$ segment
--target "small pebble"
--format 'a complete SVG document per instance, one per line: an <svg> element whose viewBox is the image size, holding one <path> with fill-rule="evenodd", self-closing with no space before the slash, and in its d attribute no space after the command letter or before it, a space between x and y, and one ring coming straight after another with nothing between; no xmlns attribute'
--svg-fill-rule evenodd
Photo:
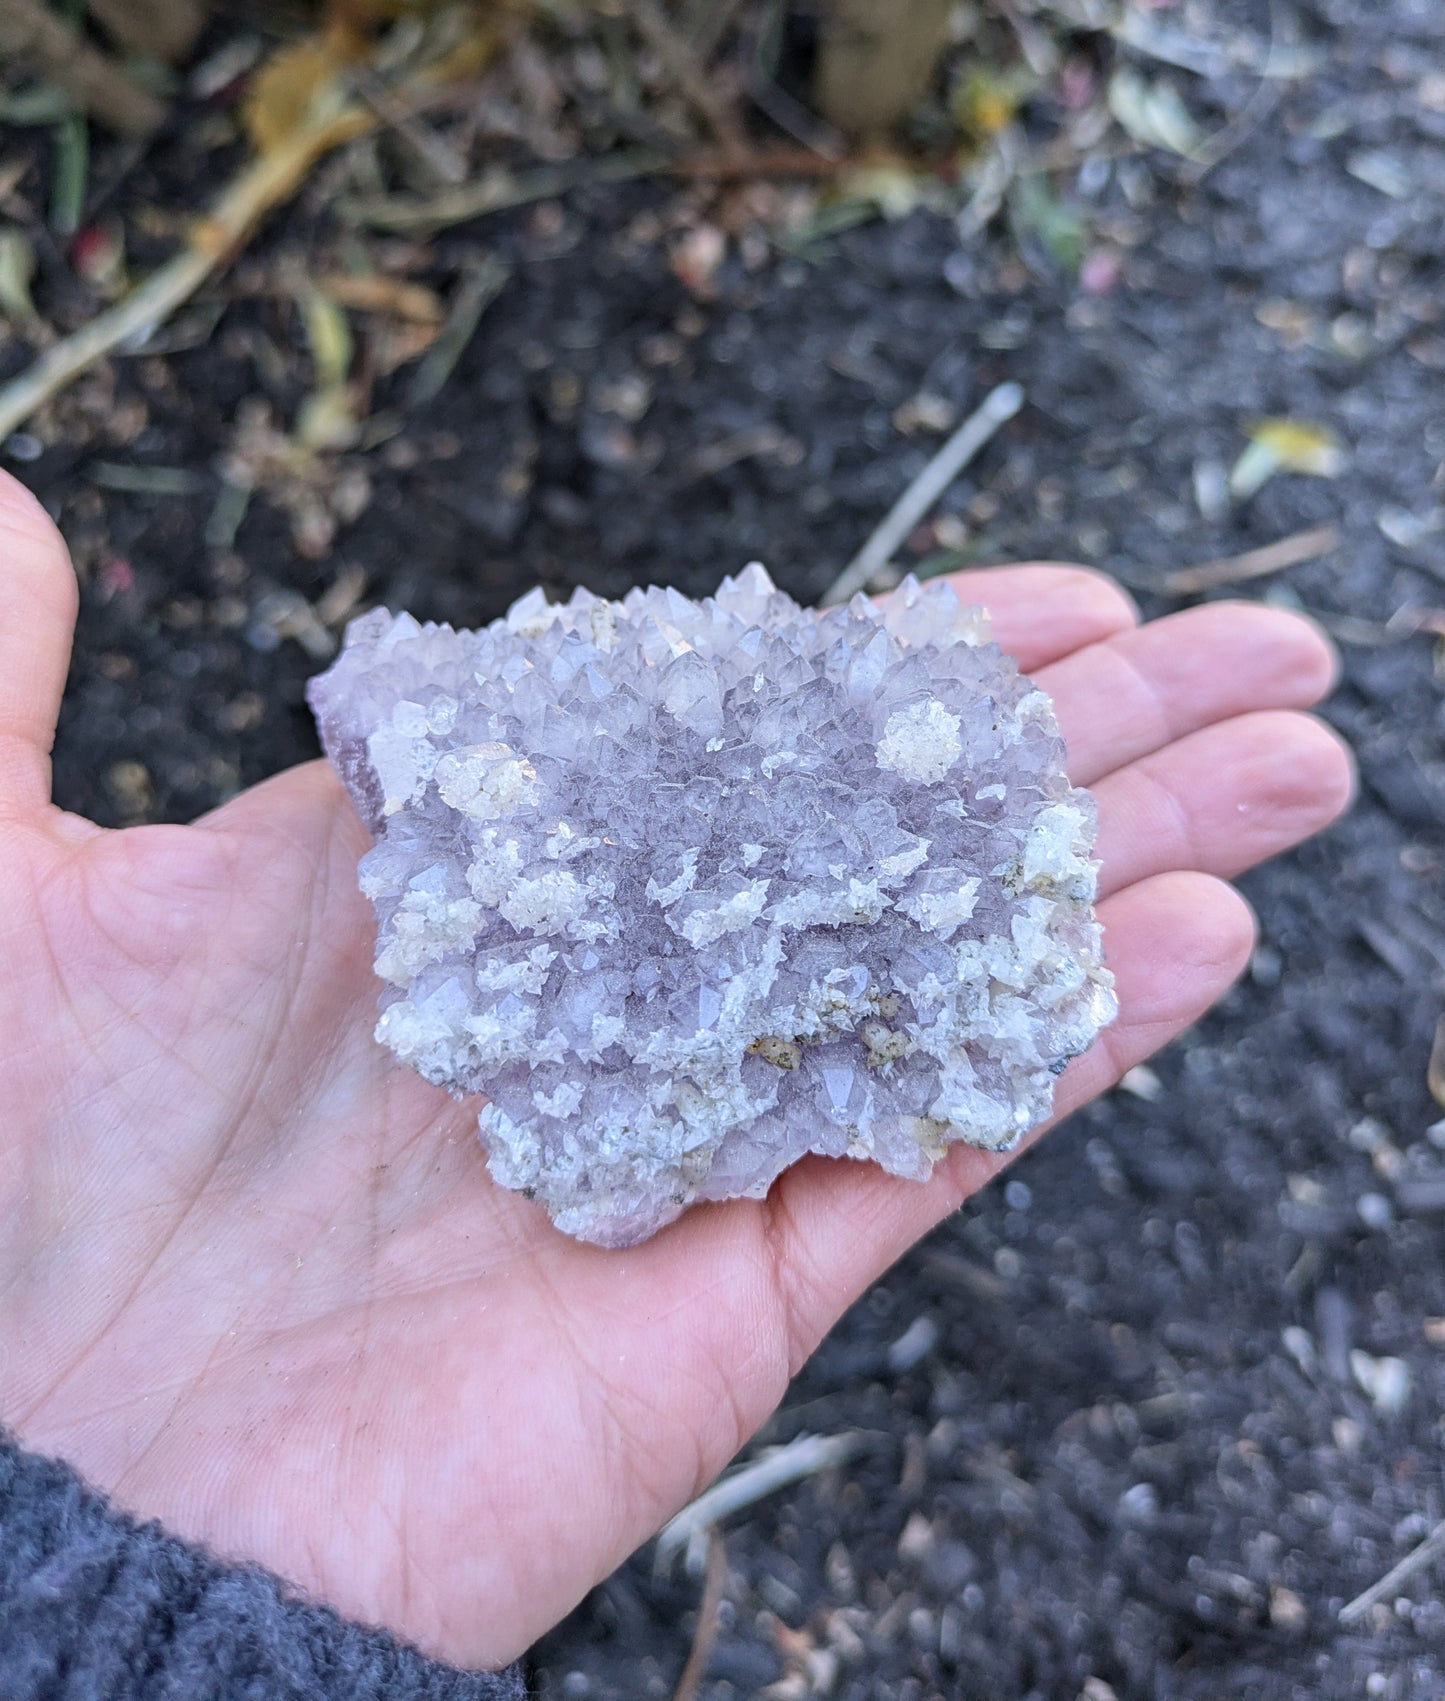
<svg viewBox="0 0 1445 1701"><path fill-rule="evenodd" d="M913 1369L933 1351L939 1339L938 1327L930 1317L924 1315L915 1319L901 1336L890 1345L887 1355L888 1368L895 1374L903 1374Z"/></svg>
<svg viewBox="0 0 1445 1701"><path fill-rule="evenodd" d="M1375 1357L1357 1348L1351 1350L1349 1357L1350 1368L1356 1382L1382 1413L1393 1416L1402 1410L1408 1397L1411 1379L1408 1364L1396 1357Z"/></svg>
<svg viewBox="0 0 1445 1701"><path fill-rule="evenodd" d="M920 1512L914 1512L909 1518L898 1539L897 1550L899 1558L907 1562L916 1563L926 1557L933 1547L935 1539L934 1531L927 1517Z"/></svg>
<svg viewBox="0 0 1445 1701"><path fill-rule="evenodd" d="M1306 1330L1295 1324L1282 1329L1282 1343L1301 1370L1307 1375L1314 1375L1319 1368L1318 1357L1312 1337Z"/></svg>
<svg viewBox="0 0 1445 1701"><path fill-rule="evenodd" d="M1298 1594L1289 1588L1277 1584L1271 1585L1269 1610L1270 1622L1275 1629L1296 1630L1304 1626L1308 1618L1308 1612L1304 1602Z"/></svg>
<svg viewBox="0 0 1445 1701"><path fill-rule="evenodd" d="M1383 1194L1368 1192L1360 1196L1357 1202L1357 1210L1362 1222L1369 1228L1379 1230L1389 1227L1394 1219L1394 1212L1391 1203Z"/></svg>
<svg viewBox="0 0 1445 1701"><path fill-rule="evenodd" d="M1164 1086L1158 1075L1146 1065L1140 1064L1128 1070L1121 1078L1118 1084L1122 1090L1146 1102L1155 1103L1164 1093Z"/></svg>
<svg viewBox="0 0 1445 1701"><path fill-rule="evenodd" d="M1120 1499L1120 1511L1130 1522L1143 1523L1151 1521L1158 1512L1158 1495L1152 1484L1146 1483L1137 1483L1124 1492Z"/></svg>

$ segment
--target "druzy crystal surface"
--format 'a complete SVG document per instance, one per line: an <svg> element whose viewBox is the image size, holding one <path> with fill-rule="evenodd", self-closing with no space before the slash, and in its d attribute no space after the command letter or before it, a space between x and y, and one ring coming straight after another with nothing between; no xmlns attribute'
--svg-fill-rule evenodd
<svg viewBox="0 0 1445 1701"><path fill-rule="evenodd" d="M598 1244L626 1245L652 1234L693 1201L757 1195L806 1151L875 1160L894 1174L923 1179L951 1141L1004 1150L1050 1110L1054 1076L1115 1014L1095 920L1094 803L1068 783L1051 703L987 637L987 619L938 583L820 613L801 609L753 565L700 604L667 589L634 590L619 604L579 591L563 606L534 592L483 631L458 631L376 611L352 623L340 658L310 689L326 748L376 839L360 879L378 914L379 1040L433 1083L486 1096L479 1127L497 1181L537 1198L563 1230Z"/></svg>

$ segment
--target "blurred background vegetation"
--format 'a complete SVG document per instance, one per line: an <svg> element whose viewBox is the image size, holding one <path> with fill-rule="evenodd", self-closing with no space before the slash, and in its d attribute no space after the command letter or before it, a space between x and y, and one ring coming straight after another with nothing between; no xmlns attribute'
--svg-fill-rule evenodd
<svg viewBox="0 0 1445 1701"><path fill-rule="evenodd" d="M394 273L364 245L378 233L422 237L506 207L545 200L584 182L663 174L708 191L774 186L749 212L750 241L806 258L846 227L928 206L955 216L964 242L997 220L1028 268L1063 274L1092 291L1110 288L1118 257L1092 240L1072 184L1145 150L1171 156L1183 181L1197 181L1249 132L1282 82L1306 69L1308 49L1138 0L648 0L283 0L247 7L211 0L0 0L0 123L47 136L48 207L0 226L0 311L37 359L0 391L0 439L15 431L78 376L119 348L140 348L242 247L262 220L328 163L328 204L352 239L344 264L320 279L293 279L316 369L316 393L299 428L302 447L350 446L359 426L346 312L387 315L390 369L436 351L430 386L459 323L483 310L490 284L478 277L449 304ZM150 151L180 145L198 162L192 185L204 204L118 209L127 172ZM702 298L732 236L726 212L673 237L673 269ZM1196 118L1181 89L1221 70L1254 84L1255 94L1236 113ZM0 208L36 160L21 148L0 172ZM171 256L145 271L131 257L169 234ZM37 308L33 282L67 271L48 309ZM1295 459L1328 456L1330 444L1307 440Z"/></svg>

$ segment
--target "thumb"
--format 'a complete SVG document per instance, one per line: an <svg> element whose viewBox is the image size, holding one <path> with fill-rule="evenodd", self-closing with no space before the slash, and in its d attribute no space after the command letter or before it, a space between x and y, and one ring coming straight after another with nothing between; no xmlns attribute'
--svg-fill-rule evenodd
<svg viewBox="0 0 1445 1701"><path fill-rule="evenodd" d="M78 600L76 580L63 539L38 501L14 479L0 471L0 822L36 819L50 803L50 753L67 672Z"/></svg>

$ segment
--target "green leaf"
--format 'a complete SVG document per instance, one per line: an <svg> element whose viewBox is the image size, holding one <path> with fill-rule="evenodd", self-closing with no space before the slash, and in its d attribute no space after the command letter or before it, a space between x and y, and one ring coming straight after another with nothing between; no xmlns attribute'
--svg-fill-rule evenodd
<svg viewBox="0 0 1445 1701"><path fill-rule="evenodd" d="M50 219L52 229L59 235L69 237L79 229L84 211L89 169L89 139L87 122L83 114L72 111L56 125L56 145Z"/></svg>
<svg viewBox="0 0 1445 1701"><path fill-rule="evenodd" d="M1030 173L1019 178L1010 194L1009 207L1016 233L1020 238L1032 236L1040 242L1057 265L1071 276L1077 276L1085 250L1087 234L1084 222L1077 210L1056 197L1043 173Z"/></svg>

